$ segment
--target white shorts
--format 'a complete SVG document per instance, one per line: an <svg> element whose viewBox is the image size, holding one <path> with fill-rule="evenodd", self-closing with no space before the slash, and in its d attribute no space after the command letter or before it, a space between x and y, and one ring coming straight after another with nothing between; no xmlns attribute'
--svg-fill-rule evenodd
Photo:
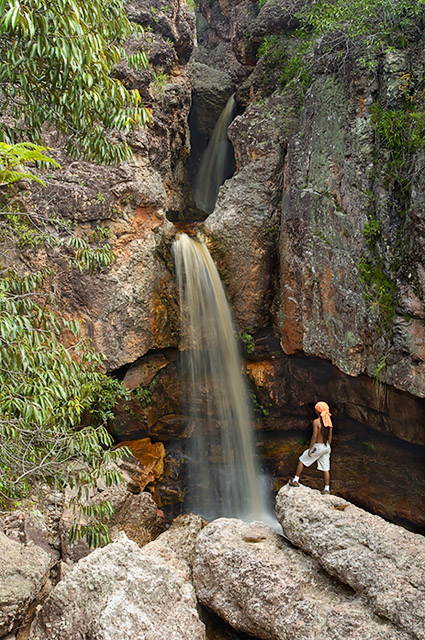
<svg viewBox="0 0 425 640"><path fill-rule="evenodd" d="M308 467L312 465L317 460L317 468L322 471L330 471L330 458L331 448L328 442L327 444L320 443L314 445L312 449L312 453L311 458L308 454L308 450L307 448L299 458L303 465Z"/></svg>

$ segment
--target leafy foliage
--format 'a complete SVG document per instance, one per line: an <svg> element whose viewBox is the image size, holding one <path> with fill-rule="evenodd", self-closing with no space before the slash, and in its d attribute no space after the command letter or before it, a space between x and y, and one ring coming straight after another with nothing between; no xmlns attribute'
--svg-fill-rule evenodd
<svg viewBox="0 0 425 640"><path fill-rule="evenodd" d="M373 251L375 247L377 240L381 237L382 226L381 222L374 217L370 217L368 223L367 222L363 229L363 234L366 239L369 248Z"/></svg>
<svg viewBox="0 0 425 640"><path fill-rule="evenodd" d="M377 55L397 46L406 46L408 38L420 36L416 23L419 17L424 16L425 0L354 0L350 2L343 0L325 0L318 2L307 3L298 11L295 2L292 18L300 24L292 36L296 42L295 53L287 58L281 60L281 73L280 84L284 86L296 80L304 90L311 82L311 71L314 60L320 59L322 67L326 68L327 60L337 60L340 64L351 57L372 68L376 66ZM278 36L267 36L259 52L260 56L268 55L272 60L280 55L273 45L278 43Z"/></svg>
<svg viewBox="0 0 425 640"><path fill-rule="evenodd" d="M57 167L59 166L55 160L43 153L49 149L34 144L30 142L19 143L12 145L0 141L0 186L7 185L23 179L28 179L36 181L44 186L44 182L41 179L32 173L28 172L25 173L19 170L22 164L27 162L38 163L42 162Z"/></svg>
<svg viewBox="0 0 425 640"><path fill-rule="evenodd" d="M106 427L117 398L126 396L126 392L119 382L108 377L102 372L104 356L96 352L87 340L80 338L78 322L59 318L48 309L50 269L46 267L22 277L15 269L0 264L0 506L25 498L39 485L45 484L62 488L67 484L75 488L74 506L86 520L82 525L78 519L70 531L73 536L84 535L91 546L109 541L106 523L98 521L99 515L107 516L111 506L107 502L94 510L80 499L100 478L109 486L121 482L120 474L109 464L121 458L125 451L111 451L112 439ZM12 232L21 246L32 246L42 242L51 247L66 249L69 263L76 265L79 270L101 268L111 262L113 256L108 245L93 248L86 239L71 235L65 224L59 234L52 233L53 221L14 210L13 198L6 197L7 205L0 218L0 239L6 243ZM46 148L27 143L14 145L3 143L0 147L0 167L3 189L21 179L41 181L21 166L26 162L40 161L55 165L55 161L45 154ZM100 241L104 236L103 230L94 231Z"/></svg>
<svg viewBox="0 0 425 640"><path fill-rule="evenodd" d="M373 260L361 258L358 266L360 278L365 287L365 298L370 302L370 307L378 310L381 320L380 334L389 335L392 330L395 314L395 280L387 277L384 271L384 267L381 260L378 256Z"/></svg>
<svg viewBox="0 0 425 640"><path fill-rule="evenodd" d="M304 28L308 27L320 35L338 30L344 31L350 38L365 37L368 46L380 47L387 45L394 36L398 37L399 33L412 25L412 20L423 12L424 0L353 0L349 3L339 0L327 0L306 5L298 12L297 17L303 22Z"/></svg>
<svg viewBox="0 0 425 640"><path fill-rule="evenodd" d="M78 323L59 319L44 307L41 289L49 275L48 268L21 278L14 269L2 269L0 285L0 439L2 454L0 473L0 496L9 499L21 498L29 494L33 482L44 480L62 486L66 483L81 486L94 486L97 478L102 476L107 484L115 482L114 472L102 467L104 463L121 457L121 453L106 450L113 442L105 426L116 398L124 393L120 384L101 372L103 356L95 352L88 342L80 339ZM86 420L90 419L87 425L81 426L84 415ZM69 346L62 344L66 335Z"/></svg>
<svg viewBox="0 0 425 640"><path fill-rule="evenodd" d="M371 110L377 148L379 152L376 157L377 169L383 177L383 183L388 195L388 213L393 217L393 228L397 225L399 230L390 246L381 242L382 222L372 215L363 230L370 253L369 258L362 258L359 264L359 274L365 288L365 298L380 311L381 325L381 333L388 338L392 337L393 323L395 316L395 279L400 276L404 266L411 274L416 265L411 266L409 253L403 231L403 224L409 221L407 214L411 200L412 182L413 175L416 170L416 152L425 148L425 126L424 91L418 88L415 79L411 74L406 73L400 78L398 108L385 109L379 104L374 104ZM378 374L386 370L383 364Z"/></svg>
<svg viewBox="0 0 425 640"><path fill-rule="evenodd" d="M130 130L149 121L149 111L143 107L137 89L129 90L112 74L115 66L122 61L134 67L147 66L147 59L144 52L126 56L123 46L124 41L135 32L136 27L129 22L121 0L92 0L88 3L75 0L56 0L50 3L43 0L0 0L0 103L1 111L14 120L12 124L2 123L0 127L1 140L8 143L28 139L40 141L43 124L53 126L67 137L67 150L74 158L79 156L109 164L129 158L132 153L127 143L118 139L117 132Z"/></svg>
<svg viewBox="0 0 425 640"><path fill-rule="evenodd" d="M240 332L238 337L244 345L245 346L245 350L247 355L252 355L255 351L255 341L252 335L253 334L248 331L244 331Z"/></svg>
<svg viewBox="0 0 425 640"><path fill-rule="evenodd" d="M389 47L406 44L406 32L410 29L414 29L415 21L424 11L425 0L354 0L348 3L343 0L329 0L322 2L315 2L304 7L296 14L301 23L298 33L303 39L311 43L318 38L324 38L329 49L335 51L341 46L347 51L347 44L357 56L380 53ZM332 34L333 38L325 39Z"/></svg>

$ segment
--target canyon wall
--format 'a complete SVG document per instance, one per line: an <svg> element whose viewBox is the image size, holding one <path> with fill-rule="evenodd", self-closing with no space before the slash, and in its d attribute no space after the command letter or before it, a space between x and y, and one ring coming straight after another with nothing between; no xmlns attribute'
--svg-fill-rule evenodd
<svg viewBox="0 0 425 640"><path fill-rule="evenodd" d="M196 9L197 27L183 0L165 3L141 0L126 2L129 17L145 27L145 34L127 44L132 50L145 49L151 66L142 72L120 67L116 72L128 88L137 88L152 113L152 124L130 137L134 160L112 168L67 158L52 133L51 143L63 168L49 176L47 189L33 187L30 205L38 211L61 216L83 232L107 226L117 260L99 275L81 275L68 266L65 256L54 251L20 250L22 269L47 262L57 266L53 278L58 310L80 320L84 331L106 355L108 370L123 379L133 393L130 401L119 406L112 430L118 440L148 439L165 443L163 474L151 489L160 504L178 510L184 495L184 444L187 437L187 419L182 408L178 364L179 322L171 244L178 229L169 221L196 219L191 187L201 154L227 98L235 91L239 112L229 129L238 170L221 188L214 211L200 227L225 283L241 340L256 418L260 456L274 480L274 490L286 481L306 440L315 400L327 398L337 422L335 470L336 488L361 504L391 518L424 526L419 506L408 500L409 479L421 484L420 464L424 449L425 333L423 225L423 151L411 152L412 179L402 198L389 171L390 152L379 132L373 105L389 111L400 103L400 79L406 72L420 78L424 62L420 32L409 34L409 46L380 57L372 68L358 59L333 57L318 48L309 87L283 86L281 76L284 58L258 53L267 36L274 36L287 57L294 44L295 10L306 3L269 1L261 7L250 0L200 1ZM382 499L378 498L386 479L385 459L396 459L400 449L407 462Z"/></svg>

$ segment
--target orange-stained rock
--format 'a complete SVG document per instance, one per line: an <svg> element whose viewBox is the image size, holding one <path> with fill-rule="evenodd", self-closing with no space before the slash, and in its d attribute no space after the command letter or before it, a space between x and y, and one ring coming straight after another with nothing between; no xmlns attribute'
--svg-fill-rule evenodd
<svg viewBox="0 0 425 640"><path fill-rule="evenodd" d="M299 454L309 443L315 401L326 399L330 404L335 425L334 438L335 453L332 464L332 489L358 504L394 521L409 523L418 528L425 526L421 512L421 502L425 497L420 491L411 493L411 479L417 487L424 485L423 461L425 457L424 437L425 405L420 399L390 387L378 388L368 376L351 377L343 374L326 360L284 355L269 328L255 334L255 351L244 364L253 397L254 426L263 465L271 471L272 482L276 491L295 470ZM144 406L136 395L121 404L111 429L116 439L163 441L166 452L162 476L148 484L157 504L167 510L167 518L181 513L185 492L185 446L190 434L188 417L181 411L182 397L182 380L178 373L177 352L169 349L140 359L141 371L145 360L147 372L151 363L161 364L167 360L169 364L159 369L148 385L139 387L140 397L146 401ZM320 489L323 479L319 472L305 475L305 483ZM136 467L129 472L137 479L141 471ZM215 450L213 455L220 457L220 450Z"/></svg>
<svg viewBox="0 0 425 640"><path fill-rule="evenodd" d="M127 446L131 451L134 457L140 463L140 470L133 479L140 488L142 492L148 484L156 481L163 475L164 467L165 449L163 443L159 442L153 444L148 437L143 439L123 442L117 446Z"/></svg>
<svg viewBox="0 0 425 640"><path fill-rule="evenodd" d="M194 33L193 17L183 2L172 0L164 7L158 5L154 22L149 2L126 3L126 8L132 20L145 26L149 25L153 33L139 35L126 44L131 55L144 50L149 58L149 69L133 69L123 64L116 71L120 80L128 87L137 89L153 116L150 127L140 127L124 137L133 151L133 158L117 165L106 166L69 157L66 152L66 142L52 130L45 132L44 143L54 149L53 155L62 167L44 178L48 187L32 184L24 208L42 219L53 218L69 223L79 237L87 234L92 239L99 227L111 234L106 240L117 258L108 267L89 275L70 265L70 249L49 249L44 246L12 247L5 254L15 268L26 271L48 266L52 269L52 289L55 301L55 311L68 319L76 319L81 323L83 335L90 337L96 349L105 353L107 358L106 368L110 371L132 363L152 349L178 345L178 308L171 254L171 245L176 231L165 215L169 208L181 212L187 205L190 193L186 166L190 148L188 118L191 105L191 89L187 59L192 50ZM155 72L168 78L160 92L155 91ZM58 235L62 235L62 225L58 225ZM71 339L66 345L76 343Z"/></svg>
<svg viewBox="0 0 425 640"><path fill-rule="evenodd" d="M246 366L249 377L253 380L256 385L262 387L267 386L271 378L273 378L275 374L275 366L273 361L269 360L249 362L246 365Z"/></svg>

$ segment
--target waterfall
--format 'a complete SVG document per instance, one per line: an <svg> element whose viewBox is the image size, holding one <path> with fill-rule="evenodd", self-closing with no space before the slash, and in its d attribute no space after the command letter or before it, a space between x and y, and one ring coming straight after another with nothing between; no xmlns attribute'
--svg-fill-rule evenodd
<svg viewBox="0 0 425 640"><path fill-rule="evenodd" d="M205 244L182 233L177 238L173 246L180 296L182 331L182 355L184 366L191 434L188 467L188 482L187 505L190 510L210 520L221 516L236 517L244 519L259 519L267 509L260 485L260 475L254 455L254 442L247 391L245 385L230 310L217 269Z"/></svg>
<svg viewBox="0 0 425 640"><path fill-rule="evenodd" d="M227 130L229 125L235 117L236 107L236 102L233 94L228 101L218 120L206 150L201 160L199 169L196 180L194 195L196 206L209 214L213 211L217 197L219 188L227 178L231 176L235 169L235 163L233 149L227 135Z"/></svg>

